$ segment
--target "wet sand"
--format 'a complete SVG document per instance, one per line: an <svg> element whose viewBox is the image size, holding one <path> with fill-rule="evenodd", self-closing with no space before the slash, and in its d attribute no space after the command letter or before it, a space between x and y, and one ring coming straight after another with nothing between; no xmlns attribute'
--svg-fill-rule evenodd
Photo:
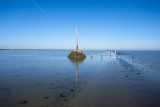
<svg viewBox="0 0 160 107"><path fill-rule="evenodd" d="M138 68L138 67L128 63L123 60L119 59L113 59L107 63L104 69L94 74L90 79L87 86L74 98L69 102L68 106L71 107L160 107L160 80L158 79L160 75L154 77L154 72L150 72L145 69Z"/></svg>

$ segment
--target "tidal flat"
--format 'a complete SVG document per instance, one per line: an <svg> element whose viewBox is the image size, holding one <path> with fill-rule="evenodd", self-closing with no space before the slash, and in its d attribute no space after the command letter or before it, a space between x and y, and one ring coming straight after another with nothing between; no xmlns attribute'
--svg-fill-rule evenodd
<svg viewBox="0 0 160 107"><path fill-rule="evenodd" d="M70 50L0 50L0 106L3 107L107 107L105 106L114 107L152 107L150 106L159 107L160 103L159 101L160 97L160 51L117 51L118 58L114 54L110 55L104 50L83 50L87 57L82 61L73 61L67 58L68 53L69 54Z"/></svg>

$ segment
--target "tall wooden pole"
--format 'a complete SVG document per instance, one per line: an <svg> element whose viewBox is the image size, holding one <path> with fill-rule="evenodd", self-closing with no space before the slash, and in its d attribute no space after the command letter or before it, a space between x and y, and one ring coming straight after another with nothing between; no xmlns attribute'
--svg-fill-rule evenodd
<svg viewBox="0 0 160 107"><path fill-rule="evenodd" d="M76 27L76 50L78 50L78 27Z"/></svg>

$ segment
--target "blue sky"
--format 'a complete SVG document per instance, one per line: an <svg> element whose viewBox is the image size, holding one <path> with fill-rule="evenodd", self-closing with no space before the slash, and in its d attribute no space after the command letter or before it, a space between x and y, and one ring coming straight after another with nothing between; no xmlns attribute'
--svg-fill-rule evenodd
<svg viewBox="0 0 160 107"><path fill-rule="evenodd" d="M67 49L71 49L75 48L76 41L75 32L76 26L78 26L79 34L79 48L84 49L109 49L132 50L160 50L160 0L0 0L0 48L3 49Z"/></svg>

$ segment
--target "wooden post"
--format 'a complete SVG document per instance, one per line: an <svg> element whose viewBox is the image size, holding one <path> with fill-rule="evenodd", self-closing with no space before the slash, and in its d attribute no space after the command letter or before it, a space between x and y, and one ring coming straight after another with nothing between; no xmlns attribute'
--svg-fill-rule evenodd
<svg viewBox="0 0 160 107"><path fill-rule="evenodd" d="M76 27L76 50L78 50L78 27Z"/></svg>

